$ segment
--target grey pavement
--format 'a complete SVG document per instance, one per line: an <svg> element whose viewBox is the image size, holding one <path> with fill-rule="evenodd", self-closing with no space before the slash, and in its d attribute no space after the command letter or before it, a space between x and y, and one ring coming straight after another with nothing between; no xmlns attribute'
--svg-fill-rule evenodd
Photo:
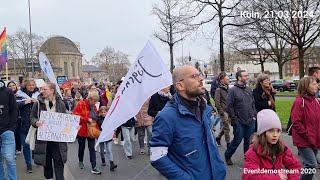
<svg viewBox="0 0 320 180"><path fill-rule="evenodd" d="M78 145L77 141L73 143L69 143L68 156L68 161L66 165L65 171L69 171L69 173L65 172L67 180L133 180L161 180L165 179L161 174L150 165L149 161L149 157L147 154L143 155L139 155L139 151L138 142L133 142L133 160L126 160L122 146L113 144L113 148L114 160L118 167L114 172L110 172L108 163L107 166L101 167L101 162L100 155L97 151L96 155L98 168L100 166L103 174L99 175L95 175L90 173L91 167L89 157L88 147L86 147L84 159L85 169L80 170L78 167ZM244 162L243 149L242 143L237 150L232 158L234 165L227 167L227 173L226 180L230 180L241 179L243 162ZM34 166L34 174L26 174L25 171L23 156L18 154L17 158L18 170L18 174L19 180L40 180L45 179L43 176L43 167ZM293 152L296 157L300 157L297 154L297 149L292 144L292 138L284 133L283 132L281 138L286 144ZM222 145L219 149L222 157L226 149L226 145L223 138L221 141ZM314 179L320 179L320 169L318 169L316 175Z"/></svg>

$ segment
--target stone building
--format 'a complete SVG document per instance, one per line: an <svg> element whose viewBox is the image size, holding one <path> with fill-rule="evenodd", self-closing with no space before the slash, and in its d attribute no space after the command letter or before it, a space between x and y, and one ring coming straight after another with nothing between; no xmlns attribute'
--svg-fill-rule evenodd
<svg viewBox="0 0 320 180"><path fill-rule="evenodd" d="M82 75L81 77L82 81L83 81L90 84L90 83L98 81L99 82L103 82L107 80L108 79L107 72L102 70L100 68L93 65L83 65L82 68Z"/></svg>
<svg viewBox="0 0 320 180"><path fill-rule="evenodd" d="M56 76L67 76L68 79L78 78L81 76L82 72L82 54L81 54L79 49L75 43L70 40L69 39L62 36L56 36L50 38L44 42L40 48L40 52L41 52L45 53L50 62L54 72Z"/></svg>

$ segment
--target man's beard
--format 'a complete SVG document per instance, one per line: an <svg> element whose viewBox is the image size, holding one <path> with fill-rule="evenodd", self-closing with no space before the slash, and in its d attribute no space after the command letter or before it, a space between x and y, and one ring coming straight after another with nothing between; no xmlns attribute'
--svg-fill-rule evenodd
<svg viewBox="0 0 320 180"><path fill-rule="evenodd" d="M189 97L197 97L205 94L205 90L203 89L196 88L198 89L191 91L187 90L186 93Z"/></svg>

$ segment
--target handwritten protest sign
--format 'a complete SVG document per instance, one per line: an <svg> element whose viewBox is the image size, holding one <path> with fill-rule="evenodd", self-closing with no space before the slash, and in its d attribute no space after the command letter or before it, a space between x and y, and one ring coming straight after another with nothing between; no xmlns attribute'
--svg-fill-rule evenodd
<svg viewBox="0 0 320 180"><path fill-rule="evenodd" d="M62 113L51 112L45 111L41 111L40 117L40 121L43 121L43 125L42 126L38 128L37 139L40 140L46 141L65 142L74 142L77 135L80 118L80 116Z"/></svg>

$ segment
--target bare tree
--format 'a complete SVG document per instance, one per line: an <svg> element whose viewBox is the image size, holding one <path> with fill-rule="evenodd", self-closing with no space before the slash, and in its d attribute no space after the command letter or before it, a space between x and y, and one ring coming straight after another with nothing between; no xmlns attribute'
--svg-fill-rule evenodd
<svg viewBox="0 0 320 180"><path fill-rule="evenodd" d="M195 13L195 17L200 17L198 18L200 22L196 23L196 25L200 25L208 24L213 22L217 19L218 20L219 32L219 37L220 55L219 59L220 63L220 70L225 71L224 45L224 31L227 26L241 26L244 24L238 24L230 22L228 19L237 17L236 11L235 11L241 0L188 0L191 2L192 6L197 8L198 9Z"/></svg>
<svg viewBox="0 0 320 180"><path fill-rule="evenodd" d="M233 33L234 41L228 45L233 49L234 49L252 61L254 65L260 64L262 73L264 70L264 63L269 59L271 54L267 52L266 45L266 35L267 34L262 31L256 30L257 29L246 28L246 26L241 27L235 28L233 32L239 32L237 33ZM247 48L250 47L252 48Z"/></svg>
<svg viewBox="0 0 320 180"><path fill-rule="evenodd" d="M31 57L30 33L29 35L29 33L26 29L20 29L11 35L8 35L8 39L9 55L11 58L20 59L24 59L26 63L27 62L31 62L31 58L33 58L36 56L36 52L38 52L41 46L44 41L44 38L34 33L32 33L32 52L34 52L32 56L34 57Z"/></svg>
<svg viewBox="0 0 320 180"><path fill-rule="evenodd" d="M120 51L116 51L111 47L107 46L100 52L95 55L91 60L94 64L109 73L109 80L113 81L114 82L121 79L121 78L125 76L129 69L130 65L129 58L128 60L128 55Z"/></svg>
<svg viewBox="0 0 320 180"><path fill-rule="evenodd" d="M156 16L160 22L160 30L155 32L154 35L155 37L164 43L168 44L170 51L170 70L172 73L174 66L174 61L173 49L175 44L184 39L189 35L193 28L190 24L192 18L190 9L182 4L183 0L161 0L161 4L154 4L153 7L152 14Z"/></svg>
<svg viewBox="0 0 320 180"><path fill-rule="evenodd" d="M182 57L176 58L176 65L178 66L182 66L187 64L191 64L191 60L190 56L186 56Z"/></svg>
<svg viewBox="0 0 320 180"><path fill-rule="evenodd" d="M31 49L30 36L29 32L25 29L20 28L20 29L13 34L12 35L8 35L8 56L9 58L14 60L14 64L15 68L22 69L22 74L23 76L27 75L27 68L26 64L27 62L31 62L32 58L35 58L37 52L39 51L40 47L44 41L44 38L34 33L32 33L32 42L33 40L32 46L32 50L33 54L31 58Z"/></svg>
<svg viewBox="0 0 320 180"><path fill-rule="evenodd" d="M261 19L259 23L261 29L268 33L274 34L278 38L282 39L291 46L291 51L292 59L297 59L299 62L299 74L301 79L304 75L305 71L304 62L304 58L308 49L309 49L320 36L320 2L317 0L273 0L251 0L250 3L255 5L255 11L263 12L259 18Z"/></svg>

